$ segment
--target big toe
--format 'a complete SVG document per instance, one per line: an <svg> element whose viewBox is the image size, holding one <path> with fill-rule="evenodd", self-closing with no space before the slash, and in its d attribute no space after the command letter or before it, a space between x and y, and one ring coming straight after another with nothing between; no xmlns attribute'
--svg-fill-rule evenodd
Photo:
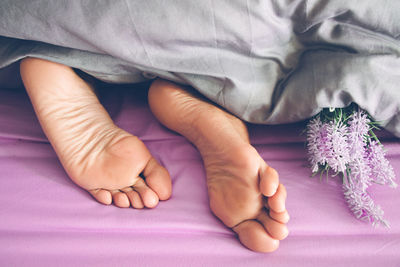
<svg viewBox="0 0 400 267"><path fill-rule="evenodd" d="M271 252L276 250L279 246L279 240L273 238L267 233L262 225L256 221L252 220L247 220L232 228L238 235L241 243L248 248L254 251L259 252Z"/></svg>
<svg viewBox="0 0 400 267"><path fill-rule="evenodd" d="M166 200L170 198L172 191L172 183L168 171L162 166L152 157L147 164L143 172L147 184L158 196L160 200Z"/></svg>

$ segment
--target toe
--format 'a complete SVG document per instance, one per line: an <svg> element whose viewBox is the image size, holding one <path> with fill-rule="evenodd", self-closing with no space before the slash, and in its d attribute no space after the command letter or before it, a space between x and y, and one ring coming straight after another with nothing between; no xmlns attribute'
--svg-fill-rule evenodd
<svg viewBox="0 0 400 267"><path fill-rule="evenodd" d="M279 182L279 176L276 170L269 166L265 165L265 167L261 168L259 173L260 179L260 185L259 183L261 193L265 196L269 197L274 195L278 188Z"/></svg>
<svg viewBox="0 0 400 267"><path fill-rule="evenodd" d="M264 228L259 222L252 220L248 220L241 223L233 228L232 229L238 234L240 242L245 246L250 249L257 252L271 252L275 250L279 247L279 241L273 238L266 232Z"/></svg>
<svg viewBox="0 0 400 267"><path fill-rule="evenodd" d="M121 190L124 192L125 192L128 197L132 207L137 209L141 209L145 207L144 206L142 199L140 197L139 193L135 191L130 187L127 187Z"/></svg>
<svg viewBox="0 0 400 267"><path fill-rule="evenodd" d="M145 207L149 208L153 208L158 205L159 200L158 196L153 190L149 188L143 180L144 179L139 178L137 182L136 182L134 186L132 186L135 191L138 192L142 200Z"/></svg>
<svg viewBox="0 0 400 267"><path fill-rule="evenodd" d="M290 217L286 209L284 212L282 212L278 213L272 210L270 210L269 213L270 217L276 221L281 223L285 224L289 222Z"/></svg>
<svg viewBox="0 0 400 267"><path fill-rule="evenodd" d="M171 180L168 171L162 166L152 157L145 168L143 172L144 176L145 176L147 185L157 194L160 200L166 200L171 197L172 185Z"/></svg>
<svg viewBox="0 0 400 267"><path fill-rule="evenodd" d="M277 213L280 213L285 211L285 203L287 195L285 187L281 184L279 184L278 188L275 194L272 196L268 198L268 205L270 209Z"/></svg>
<svg viewBox="0 0 400 267"><path fill-rule="evenodd" d="M106 205L110 205L112 202L112 197L111 193L107 190L101 189L95 189L93 190L89 190L88 192L99 202Z"/></svg>
<svg viewBox="0 0 400 267"><path fill-rule="evenodd" d="M112 196L114 204L118 207L122 208L126 208L130 206L130 203L128 198L126 194L118 190L114 190L113 192L112 190Z"/></svg>
<svg viewBox="0 0 400 267"><path fill-rule="evenodd" d="M289 232L286 225L275 220L269 217L266 212L262 212L257 218L259 222L261 222L264 227L270 235L271 237L275 239L282 240L288 236Z"/></svg>

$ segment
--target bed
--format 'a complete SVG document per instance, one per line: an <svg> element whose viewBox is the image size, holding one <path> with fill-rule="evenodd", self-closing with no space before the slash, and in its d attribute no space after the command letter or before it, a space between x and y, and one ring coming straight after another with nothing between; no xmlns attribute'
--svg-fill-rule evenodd
<svg viewBox="0 0 400 267"><path fill-rule="evenodd" d="M188 1L184 0L166 1L41 1L3 0L0 7L0 266L364 266L400 266L400 189L372 186L370 192L375 201L382 206L391 228L378 227L356 220L345 203L339 178L311 177L310 165L307 160L303 120L317 114L323 107L345 107L354 101L398 137L381 130L380 136L396 175L400 176L400 81L399 70L400 2L391 0L347 1L340 0L318 1L295 0L289 1ZM291 219L288 225L290 233L275 253L265 254L249 251L238 242L237 237L210 212L205 181L205 173L199 153L186 139L160 125L150 112L146 99L146 84L109 86L99 91L100 99L117 125L141 138L152 153L170 172L173 183L173 196L153 209L134 210L101 205L70 181L41 129L25 91L11 80L18 71L18 60L31 56L57 62L76 68L103 81L118 83L139 83L158 77L191 86L206 97L245 120L270 126L248 125L252 143L267 162L279 171L281 180L288 190L287 206ZM1 69L12 66L9 75Z"/></svg>
<svg viewBox="0 0 400 267"><path fill-rule="evenodd" d="M248 250L239 243L234 233L224 226L209 210L204 171L201 159L195 148L184 138L160 125L151 113L147 104L145 85L135 86L117 86L100 91L100 98L117 125L141 138L153 154L170 172L173 183L173 194L170 200L161 203L154 209L135 210L102 205L92 199L90 195L73 184L68 178L41 129L25 91L21 89L0 89L0 266L364 266L400 266L400 191L386 187L374 186L370 192L375 200L385 210L385 218L392 224L390 229L380 227L374 228L369 224L356 220L348 209L342 195L340 181L336 178L311 178L304 142L304 122L277 126L249 125L251 141L265 160L279 171L281 180L286 186L288 192L287 207L291 216L289 224L290 235L275 253L268 254L256 253ZM400 140L383 131L380 136L388 152L388 157L398 178L400 174Z"/></svg>

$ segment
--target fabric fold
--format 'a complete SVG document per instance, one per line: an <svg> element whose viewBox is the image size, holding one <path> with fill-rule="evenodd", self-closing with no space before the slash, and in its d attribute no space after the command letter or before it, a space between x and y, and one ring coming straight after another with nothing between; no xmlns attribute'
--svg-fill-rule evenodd
<svg viewBox="0 0 400 267"><path fill-rule="evenodd" d="M395 70L399 67L400 41L400 2L368 0L360 2L339 0L311 1L302 0L288 1L275 0L263 1L250 0L246 1L157 1L145 2L136 0L114 1L77 0L41 1L3 0L0 12L0 60L0 67L4 67L25 57L37 57L61 63L84 71L104 81L116 83L137 83L157 77L194 87L203 95L246 121L261 124L277 124L299 121L310 117L325 107L343 107L354 101L367 111L387 129L400 137L400 91L397 87L400 82L400 77Z"/></svg>

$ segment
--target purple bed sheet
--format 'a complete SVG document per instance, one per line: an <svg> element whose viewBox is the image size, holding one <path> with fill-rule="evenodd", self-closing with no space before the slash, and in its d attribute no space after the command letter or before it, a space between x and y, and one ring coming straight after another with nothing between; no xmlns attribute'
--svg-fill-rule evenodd
<svg viewBox="0 0 400 267"><path fill-rule="evenodd" d="M229 229L224 226L209 210L204 171L201 159L195 148L182 137L161 126L150 112L146 102L145 91L116 88L101 92L103 103L118 125L140 137L159 161L168 168L173 180L173 194L170 200L160 203L156 209L148 210L123 209L99 204L70 181L41 130L28 98L23 90L0 90L0 266L7 266L338 266L400 266L400 190L377 186L373 186L370 192L377 203L381 205L391 225L390 229L376 228L355 219L346 206L338 179L328 179L310 178L310 170L304 145L304 136L300 135L304 127L304 123L276 126L250 126L251 141L265 160L279 171L282 183L286 185L288 193L287 207L291 215L289 225L290 235L273 254L255 253L244 248ZM400 142L386 133L382 140L388 150L388 157L398 177L400 176Z"/></svg>

